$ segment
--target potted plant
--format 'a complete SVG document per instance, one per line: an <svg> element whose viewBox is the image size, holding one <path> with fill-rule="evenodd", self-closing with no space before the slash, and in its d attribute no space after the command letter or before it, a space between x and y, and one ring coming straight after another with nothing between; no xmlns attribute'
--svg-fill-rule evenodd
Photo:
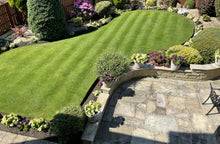
<svg viewBox="0 0 220 144"><path fill-rule="evenodd" d="M112 72L108 71L106 72L102 75L100 77L101 81L99 85L103 85L108 88L110 88L112 85L115 79L115 77L110 73Z"/></svg>
<svg viewBox="0 0 220 144"><path fill-rule="evenodd" d="M220 49L217 49L215 53L215 64L219 66L220 66Z"/></svg>
<svg viewBox="0 0 220 144"><path fill-rule="evenodd" d="M171 58L171 69L174 70L178 70L183 62L185 61L183 57L175 55L174 54Z"/></svg>
<svg viewBox="0 0 220 144"><path fill-rule="evenodd" d="M98 116L97 118L99 112L100 112L101 107L102 105L98 102L96 102L92 100L90 100L88 104L85 105L84 109L85 113L88 118L89 121L93 123L97 121L98 120Z"/></svg>
<svg viewBox="0 0 220 144"><path fill-rule="evenodd" d="M147 54L139 53L135 53L137 54L133 54L131 57L131 59L132 59L134 63L134 67L136 68L140 68L142 64L145 64L143 63L147 61Z"/></svg>

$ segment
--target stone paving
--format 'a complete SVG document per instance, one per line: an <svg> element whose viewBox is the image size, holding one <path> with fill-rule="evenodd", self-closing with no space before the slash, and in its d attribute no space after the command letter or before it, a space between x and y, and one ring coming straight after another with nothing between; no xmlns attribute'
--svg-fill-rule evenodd
<svg viewBox="0 0 220 144"><path fill-rule="evenodd" d="M48 141L42 140L40 140L36 138L26 136L14 134L12 133L1 131L0 132L0 144L55 144L57 143Z"/></svg>
<svg viewBox="0 0 220 144"><path fill-rule="evenodd" d="M214 87L220 87L220 80L200 82L196 82L176 80L166 79L143 78L141 79L132 80L119 86L111 96L101 123L96 136L94 144L163 144L167 143L174 144L215 144L215 132L220 124L220 114L215 114L207 116L205 115L212 106L209 101L207 105L200 104L209 96L210 90L210 83L211 81ZM213 109L212 113L216 113L217 109Z"/></svg>

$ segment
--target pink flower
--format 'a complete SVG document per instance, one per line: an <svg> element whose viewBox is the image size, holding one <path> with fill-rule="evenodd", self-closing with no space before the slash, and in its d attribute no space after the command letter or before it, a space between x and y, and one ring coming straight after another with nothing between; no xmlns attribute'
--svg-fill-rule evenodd
<svg viewBox="0 0 220 144"><path fill-rule="evenodd" d="M151 58L151 54L149 54L150 59Z"/></svg>
<svg viewBox="0 0 220 144"><path fill-rule="evenodd" d="M163 58L166 56L162 55Z"/></svg>
<svg viewBox="0 0 220 144"><path fill-rule="evenodd" d="M157 57L160 58L160 56Z"/></svg>
<svg viewBox="0 0 220 144"><path fill-rule="evenodd" d="M85 14L86 14L86 11L82 12Z"/></svg>
<svg viewBox="0 0 220 144"><path fill-rule="evenodd" d="M93 13L89 13L90 17L92 14Z"/></svg>

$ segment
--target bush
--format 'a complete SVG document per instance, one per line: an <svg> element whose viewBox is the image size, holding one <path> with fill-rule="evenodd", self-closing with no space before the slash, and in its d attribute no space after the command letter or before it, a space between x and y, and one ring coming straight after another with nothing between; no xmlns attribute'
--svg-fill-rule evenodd
<svg viewBox="0 0 220 144"><path fill-rule="evenodd" d="M76 0L78 1L74 2L73 9L74 10L70 12L72 13L74 17L82 17L82 20L85 21L90 20L96 12L95 11L93 8L93 6L88 2L90 1L84 0L85 1L80 0Z"/></svg>
<svg viewBox="0 0 220 144"><path fill-rule="evenodd" d="M108 53L104 53L102 57L98 59L97 63L95 64L96 70L97 75L100 76L107 72L110 72L113 76L113 77L117 78L119 76L123 73L128 71L129 69L129 61L124 57L120 55L114 53L110 53L110 52Z"/></svg>
<svg viewBox="0 0 220 144"><path fill-rule="evenodd" d="M63 8L59 0L52 0L54 1L48 0L27 0L28 16L28 21L30 29L32 30L39 39L50 40L48 41L55 40L56 40L62 37L66 34L67 30L67 24L64 13Z"/></svg>
<svg viewBox="0 0 220 144"><path fill-rule="evenodd" d="M215 0L215 4L214 2L215 8L216 16L219 21L220 19L220 0Z"/></svg>
<svg viewBox="0 0 220 144"><path fill-rule="evenodd" d="M27 1L28 0L8 0L8 2L10 6L10 7L15 8L17 8L19 12L21 12L26 11L27 7L26 5Z"/></svg>
<svg viewBox="0 0 220 144"><path fill-rule="evenodd" d="M195 7L195 0L186 0L185 4L184 5L185 8L194 9Z"/></svg>
<svg viewBox="0 0 220 144"><path fill-rule="evenodd" d="M209 16L205 14L202 16L203 21L207 22L210 21L211 21L211 20L210 16Z"/></svg>
<svg viewBox="0 0 220 144"><path fill-rule="evenodd" d="M83 22L82 18L80 17L75 17L77 18L73 18L73 20L74 26L78 27L82 26Z"/></svg>
<svg viewBox="0 0 220 144"><path fill-rule="evenodd" d="M102 18L106 16L109 16L111 14L111 10L112 4L110 1L101 1L97 3L96 2L95 9L95 10L100 18Z"/></svg>
<svg viewBox="0 0 220 144"><path fill-rule="evenodd" d="M177 0L164 0L163 3L168 6L171 7L169 6L173 7L176 7L177 3Z"/></svg>
<svg viewBox="0 0 220 144"><path fill-rule="evenodd" d="M167 50L166 55L167 53L167 56L171 58L173 55L177 55L182 57L184 58L187 65L192 64L197 64L201 63L203 59L199 52L200 51L196 51L198 50L191 48L193 47L186 47L182 45L178 45L171 47Z"/></svg>
<svg viewBox="0 0 220 144"><path fill-rule="evenodd" d="M201 55L203 58L203 62L206 64L213 63L215 59L214 57L215 51L219 48L220 44L220 41L218 40L213 39L209 38L202 38L195 40L191 46L199 51Z"/></svg>
<svg viewBox="0 0 220 144"><path fill-rule="evenodd" d="M150 63L153 65L158 66L163 66L168 67L169 65L169 61L170 61L168 57L165 56L165 51L161 50L159 51L153 51L152 54L150 54L148 55Z"/></svg>
<svg viewBox="0 0 220 144"><path fill-rule="evenodd" d="M126 0L113 0L113 3L116 8L121 9L123 8L126 2Z"/></svg>
<svg viewBox="0 0 220 144"><path fill-rule="evenodd" d="M156 2L158 1L155 0L147 0L146 2L146 6L156 6Z"/></svg>
<svg viewBox="0 0 220 144"><path fill-rule="evenodd" d="M216 14L215 15L215 10L214 1L216 0L198 0L197 3L197 7L199 11L200 15L206 14L210 16L215 16Z"/></svg>
<svg viewBox="0 0 220 144"><path fill-rule="evenodd" d="M82 110L80 106L75 106L71 107L66 107L59 111L54 117L51 124L52 132L58 136L59 143L66 144L66 143L70 143L71 139L75 139L72 137L76 137L76 135L84 130L86 120ZM78 137L79 139L81 138L79 137Z"/></svg>
<svg viewBox="0 0 220 144"><path fill-rule="evenodd" d="M205 29L197 34L198 35L194 36L192 40L194 41L202 38L210 38L215 40L219 40L220 42L220 28L207 28Z"/></svg>

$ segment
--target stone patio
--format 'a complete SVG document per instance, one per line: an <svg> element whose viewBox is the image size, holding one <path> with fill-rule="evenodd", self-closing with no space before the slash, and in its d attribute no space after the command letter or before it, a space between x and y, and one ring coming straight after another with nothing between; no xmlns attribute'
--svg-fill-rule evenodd
<svg viewBox="0 0 220 144"><path fill-rule="evenodd" d="M175 144L216 144L215 133L220 123L220 114L215 114L207 116L205 115L212 106L209 101L207 105L200 104L209 96L210 90L210 82L212 83L214 87L220 87L220 79L213 81L196 82L176 80L166 79L143 78L132 80L121 85L117 88L111 96L95 139L95 144L162 144L166 143ZM216 108L211 113L217 113Z"/></svg>

